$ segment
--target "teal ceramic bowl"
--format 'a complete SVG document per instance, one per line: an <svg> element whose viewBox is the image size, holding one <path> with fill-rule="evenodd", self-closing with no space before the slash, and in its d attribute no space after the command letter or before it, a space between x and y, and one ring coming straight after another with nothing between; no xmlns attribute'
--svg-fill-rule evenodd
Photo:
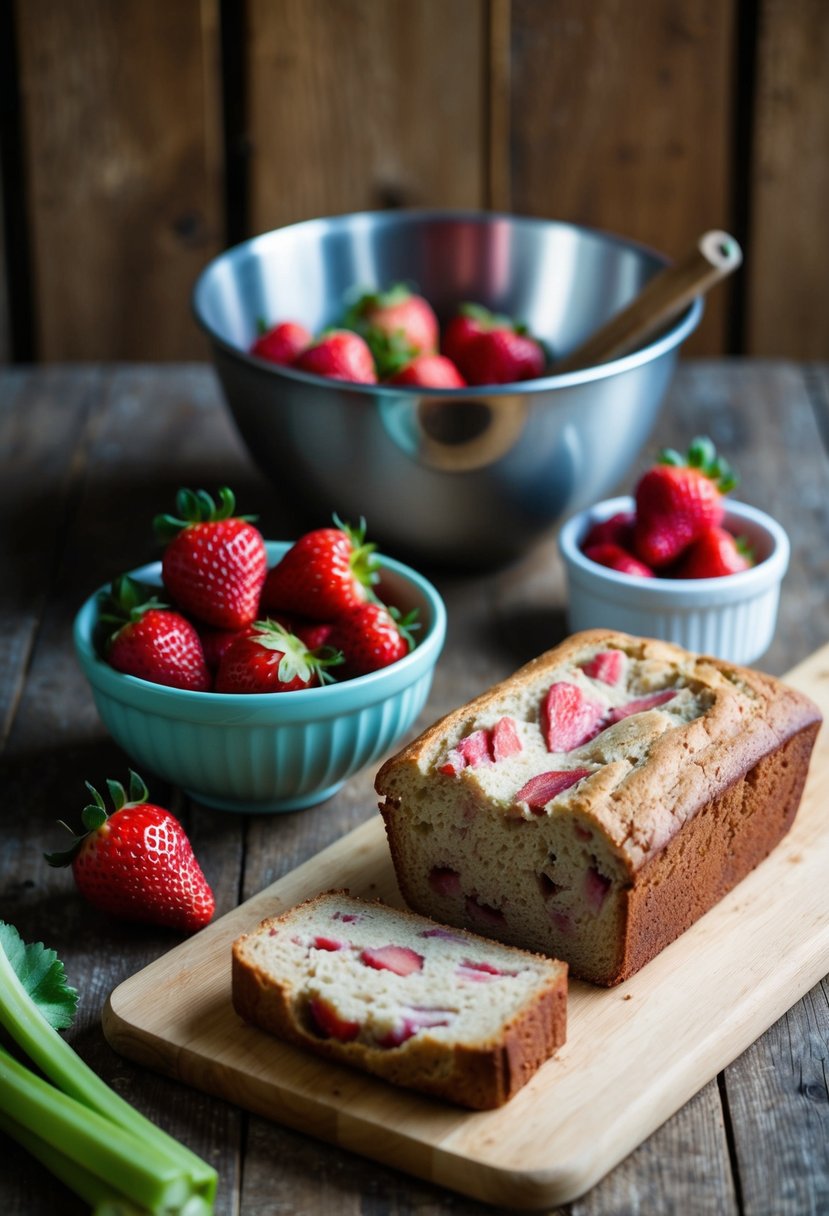
<svg viewBox="0 0 829 1216"><path fill-rule="evenodd" d="M192 798L209 806L236 812L278 812L298 810L327 800L349 777L377 760L398 742L415 721L427 699L446 630L446 611L438 591L416 571L390 558L382 558L382 597L406 611L417 607L421 624L416 648L403 659L379 671L338 684L287 693L242 695L172 689L114 671L96 652L93 641L98 614L98 592L89 598L77 614L74 626L74 645L103 723L143 776L150 772L182 788ZM142 582L160 584L160 562L130 572ZM268 542L269 564L274 564L289 547L289 542Z"/></svg>

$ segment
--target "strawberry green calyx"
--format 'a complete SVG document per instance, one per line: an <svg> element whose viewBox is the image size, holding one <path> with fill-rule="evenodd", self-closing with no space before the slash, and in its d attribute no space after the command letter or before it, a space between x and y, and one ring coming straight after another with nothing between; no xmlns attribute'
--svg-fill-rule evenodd
<svg viewBox="0 0 829 1216"><path fill-rule="evenodd" d="M154 593L155 589L143 584L127 575L122 575L113 579L109 590L100 592L98 622L120 627L132 621L136 621L151 609L167 609L169 605L159 600Z"/></svg>
<svg viewBox="0 0 829 1216"><path fill-rule="evenodd" d="M49 865L57 868L71 865L88 835L98 830L107 820L110 814L107 810L105 801L100 793L91 783L85 782L86 787L94 800L85 806L81 814L82 824L86 830L76 836L64 821L58 821L73 837L72 842L67 850L44 854L45 859ZM137 773L129 769L129 786L127 792L120 782L110 779L106 782L114 813L128 806L142 805L148 801L148 790L143 780Z"/></svg>
<svg viewBox="0 0 829 1216"><path fill-rule="evenodd" d="M335 526L347 536L351 543L352 549L349 559L349 566L356 580L365 587L371 599L376 598L371 588L379 581L381 576L376 544L365 541L366 529L365 517L361 517L359 523L356 527L342 521L335 512L332 517Z"/></svg>
<svg viewBox="0 0 829 1216"><path fill-rule="evenodd" d="M279 623L270 619L253 623L251 639L264 648L282 653L278 668L279 681L287 684L296 678L308 684L315 673L321 684L332 683L334 678L327 669L341 664L345 661L341 652L327 645L311 651L302 640Z"/></svg>
<svg viewBox="0 0 829 1216"><path fill-rule="evenodd" d="M396 606L387 605L387 610L392 618L401 636L406 643L410 652L415 648L416 640L413 636L415 632L421 628L421 623L418 619L418 609L414 608L404 615Z"/></svg>
<svg viewBox="0 0 829 1216"><path fill-rule="evenodd" d="M672 448L663 449L658 455L658 463L678 467L686 467L695 469L715 483L721 493L726 494L737 486L739 479L726 457L718 456L715 445L711 439L705 436L699 436L694 439L685 455Z"/></svg>
<svg viewBox="0 0 829 1216"><path fill-rule="evenodd" d="M398 283L384 291L364 291L345 312L343 323L346 328L355 328L360 332L364 332L360 327L366 314L377 309L392 308L404 303L414 294L412 287L405 283Z"/></svg>
<svg viewBox="0 0 829 1216"><path fill-rule="evenodd" d="M221 487L218 492L218 504L207 491L180 488L176 496L176 515L162 514L155 517L153 524L157 537L163 541L171 540L187 527L200 523L218 522L232 518L236 518L251 522L255 520L257 516L235 514L236 503L235 496L230 487Z"/></svg>

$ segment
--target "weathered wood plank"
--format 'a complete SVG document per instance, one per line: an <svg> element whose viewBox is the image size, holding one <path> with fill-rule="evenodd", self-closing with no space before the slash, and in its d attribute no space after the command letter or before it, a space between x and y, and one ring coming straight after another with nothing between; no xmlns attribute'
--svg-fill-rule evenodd
<svg viewBox="0 0 829 1216"><path fill-rule="evenodd" d="M41 359L170 359L202 354L203 345L189 314L188 298L193 279L221 243L220 102L216 0L191 0L169 5L130 0L114 5L105 0L64 3L54 0L17 3L21 88L24 99L24 137L35 294L38 352Z"/></svg>
<svg viewBox="0 0 829 1216"><path fill-rule="evenodd" d="M0 623L0 753L9 729L44 606L54 582L59 553L83 445L101 383L100 372L90 369L73 374L47 373L35 380L20 371L3 373L3 391L0 401L0 449L4 457L4 473L0 488Z"/></svg>
<svg viewBox="0 0 829 1216"><path fill-rule="evenodd" d="M512 166L512 207L518 211L586 224L638 239L674 258L680 258L705 229L730 227L732 212L732 69L734 61L736 3L710 0L681 4L650 0L631 5L621 0L561 0L553 6L542 0L513 0L511 120ZM687 343L690 354L717 354L726 351L728 302L735 287L729 283L712 292L700 330Z"/></svg>
<svg viewBox="0 0 829 1216"><path fill-rule="evenodd" d="M746 353L803 358L825 358L829 347L829 287L825 270L829 257L829 227L826 222L826 205L829 194L829 108L826 104L825 64L829 55L829 7L820 0L764 0L759 6L759 34L751 195L749 254L746 265L747 301Z"/></svg>
<svg viewBox="0 0 829 1216"><path fill-rule="evenodd" d="M726 1071L726 1091L733 1125L737 1161L739 1165L744 1212L749 1216L798 1216L829 1211L829 993L829 978L820 983Z"/></svg>
<svg viewBox="0 0 829 1216"><path fill-rule="evenodd" d="M420 0L419 4L375 3L370 0L250 0L248 42L251 226L255 232L318 215L402 205L482 206L485 186L485 6L470 0Z"/></svg>
<svg viewBox="0 0 829 1216"><path fill-rule="evenodd" d="M201 367L166 373L137 367L108 375L81 370L43 371L28 377L12 401L19 439L3 452L20 459L19 471L9 459L9 477L0 488L6 521L12 518L5 496L19 490L15 512L34 511L36 520L55 517L40 549L35 534L18 532L17 542L31 569L39 556L49 558L47 587L33 586L41 599L49 592L5 752L2 771L5 815L15 826L0 851L0 917L16 924L27 940L45 940L58 951L82 997L79 1020L68 1036L75 1047L108 1082L184 1141L216 1162L223 1181L217 1212L227 1216L236 1211L236 1173L242 1123L240 1112L125 1064L106 1046L100 1031L100 1010L112 986L171 947L176 935L102 919L75 894L69 873L48 868L42 851L61 846L60 817L77 826L85 799L84 778L101 785L106 777L126 778L127 759L105 733L71 653L71 619L83 599L113 574L157 556L150 523L157 510L168 508L179 483L209 486L228 479L252 505L259 483L222 407L212 373ZM237 904L244 837L244 820L184 805L163 784L151 783L151 794L180 814L216 896L219 915ZM3 1210L11 1216L30 1214L32 1192L39 1193L41 1171L24 1157L4 1196ZM90 425L76 439L83 451L72 461L72 428L86 396ZM52 1210L70 1212L62 1192L56 1194ZM25 623L25 601L16 604ZM15 378L7 372L3 387Z"/></svg>

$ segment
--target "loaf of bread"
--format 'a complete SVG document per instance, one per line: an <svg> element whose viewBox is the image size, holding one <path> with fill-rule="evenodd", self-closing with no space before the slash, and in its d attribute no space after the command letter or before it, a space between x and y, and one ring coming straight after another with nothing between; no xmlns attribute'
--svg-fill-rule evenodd
<svg viewBox="0 0 829 1216"><path fill-rule="evenodd" d="M232 994L234 1007L243 1019L289 1042L335 1060L359 1067L391 1082L480 1110L505 1103L565 1041L567 968L564 964L440 925L419 916L335 891L325 893L267 921L235 942L232 953Z"/></svg>
<svg viewBox="0 0 829 1216"><path fill-rule="evenodd" d="M821 713L808 698L773 678L661 642L596 629L575 635L434 725L382 767L375 780L399 886L408 906L455 926L469 926L499 940L568 961L571 976L611 986L632 975L716 903L768 855L789 828L797 810Z"/></svg>

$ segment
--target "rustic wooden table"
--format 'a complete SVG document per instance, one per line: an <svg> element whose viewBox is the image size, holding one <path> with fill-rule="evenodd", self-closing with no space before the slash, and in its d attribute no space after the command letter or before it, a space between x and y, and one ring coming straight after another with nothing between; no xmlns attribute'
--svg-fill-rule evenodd
<svg viewBox="0 0 829 1216"><path fill-rule="evenodd" d="M56 948L81 996L79 1016L68 1038L114 1088L213 1163L221 1174L217 1213L247 1216L340 1212L343 1216L449 1212L483 1216L488 1207L303 1136L134 1066L113 1053L102 1037L99 1014L110 990L175 944L170 934L103 921L75 894L69 874L48 868L42 852L61 843L57 819L77 820L85 800L84 781L126 776L127 759L105 735L72 654L72 614L90 591L117 573L158 556L149 521L172 504L176 487L232 485L245 510L258 512L265 535L283 537L293 525L270 486L254 470L225 411L210 368L171 366L10 369L0 375L0 519L0 700L3 830L0 852L0 917L15 923L26 940L42 940ZM829 1213L829 983L825 980L570 1210L574 1213ZM829 367L778 362L687 362L681 366L651 445L684 446L693 435L708 432L743 472L740 497L774 514L788 530L794 545L775 642L761 664L778 675L829 640ZM465 700L565 635L563 574L552 537L507 570L476 576L430 571L449 608L449 636L422 723ZM224 913L375 813L371 772L364 772L321 807L281 817L250 818L206 810L153 783L154 797L172 796ZM7 1216L81 1212L85 1209L11 1143L1 1136L0 1210Z"/></svg>

